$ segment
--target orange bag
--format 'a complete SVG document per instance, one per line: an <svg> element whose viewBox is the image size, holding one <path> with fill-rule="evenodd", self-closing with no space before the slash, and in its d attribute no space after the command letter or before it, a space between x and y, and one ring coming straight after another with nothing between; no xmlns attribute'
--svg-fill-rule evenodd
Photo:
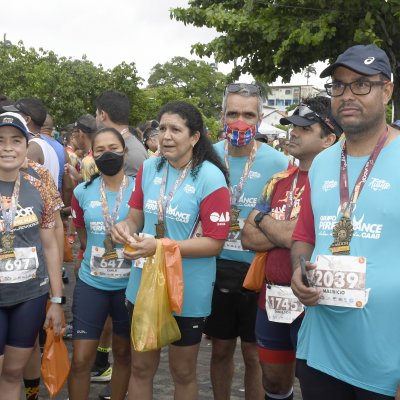
<svg viewBox="0 0 400 400"><path fill-rule="evenodd" d="M179 315L182 310L184 289L182 266L182 259L178 244L174 241L164 237L161 241L164 249L165 259L165 266L167 285L169 299L171 310Z"/></svg>
<svg viewBox="0 0 400 400"><path fill-rule="evenodd" d="M265 265L267 258L267 252L257 252L255 255L244 280L243 285L244 288L258 292L260 291L265 280Z"/></svg>
<svg viewBox="0 0 400 400"><path fill-rule="evenodd" d="M60 336L55 337L52 326L46 329L46 340L43 352L41 366L41 370L43 381L49 393L51 398L55 397L62 389L68 377L70 369L69 353L62 337L64 329L62 331ZM65 325L64 320L62 325Z"/></svg>
<svg viewBox="0 0 400 400"><path fill-rule="evenodd" d="M64 259L63 257L64 262L71 262L73 261L73 257L72 246L68 239L68 238L67 234L64 234Z"/></svg>

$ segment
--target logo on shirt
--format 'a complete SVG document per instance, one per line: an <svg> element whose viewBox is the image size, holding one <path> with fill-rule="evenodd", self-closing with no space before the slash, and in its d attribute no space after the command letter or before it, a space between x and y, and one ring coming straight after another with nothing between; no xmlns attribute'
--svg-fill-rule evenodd
<svg viewBox="0 0 400 400"><path fill-rule="evenodd" d="M388 182L382 179L374 178L372 178L369 184L369 187L374 191L379 191L388 190L391 188L391 184Z"/></svg>
<svg viewBox="0 0 400 400"><path fill-rule="evenodd" d="M189 222L190 216L192 214L182 212L178 210L178 205L174 208L171 207L171 205L169 205L166 212L167 217L171 217L178 222L187 223Z"/></svg>
<svg viewBox="0 0 400 400"><path fill-rule="evenodd" d="M248 177L250 179L258 179L262 176L261 175L259 172L255 171L250 171Z"/></svg>
<svg viewBox="0 0 400 400"><path fill-rule="evenodd" d="M100 222L91 221L89 225L90 227L90 231L94 234L101 234L106 232L104 222L98 221Z"/></svg>
<svg viewBox="0 0 400 400"><path fill-rule="evenodd" d="M155 200L150 200L150 199L146 201L145 207L144 207L146 211L151 212L157 211L157 201Z"/></svg>
<svg viewBox="0 0 400 400"><path fill-rule="evenodd" d="M243 193L239 198L238 205L245 207L255 208L258 198L256 197L245 197Z"/></svg>
<svg viewBox="0 0 400 400"><path fill-rule="evenodd" d="M92 200L91 202L90 200L89 207L90 208L94 208L101 207L101 202L96 200Z"/></svg>
<svg viewBox="0 0 400 400"><path fill-rule="evenodd" d="M360 237L366 239L374 239L376 240L380 238L382 233L383 228L383 224L378 224L370 221L366 221L364 213L359 219L354 214L352 217L352 222L354 231L353 236L356 237ZM338 220L341 219L338 217L339 211L336 216L320 216L319 225L319 236L331 236L333 228Z"/></svg>
<svg viewBox="0 0 400 400"><path fill-rule="evenodd" d="M161 177L155 177L153 181L153 184L157 185L161 185L162 179Z"/></svg>
<svg viewBox="0 0 400 400"><path fill-rule="evenodd" d="M191 185L187 184L186 184L184 188L184 191L189 194L194 194L195 192L195 187Z"/></svg>
<svg viewBox="0 0 400 400"><path fill-rule="evenodd" d="M327 180L326 182L325 180L322 186L322 190L325 192L326 192L335 188L338 186L338 182L334 180Z"/></svg>
<svg viewBox="0 0 400 400"><path fill-rule="evenodd" d="M19 204L15 213L15 218L13 224L15 230L26 229L38 225L39 223L33 207L21 207ZM7 209L7 215L8 213L8 209L10 202L10 198L6 197L3 197L3 201ZM4 228L3 218L1 215L0 228L3 232Z"/></svg>
<svg viewBox="0 0 400 400"><path fill-rule="evenodd" d="M215 223L218 223L218 225L225 225L225 222L229 222L230 220L230 214L229 212L221 213L221 214L217 212L212 212L210 215L210 220Z"/></svg>

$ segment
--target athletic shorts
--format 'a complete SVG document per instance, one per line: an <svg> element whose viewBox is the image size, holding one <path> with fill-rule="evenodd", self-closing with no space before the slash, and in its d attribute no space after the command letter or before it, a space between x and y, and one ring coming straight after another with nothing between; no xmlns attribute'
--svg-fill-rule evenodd
<svg viewBox="0 0 400 400"><path fill-rule="evenodd" d="M259 357L261 363L283 364L294 363L296 359L297 336L302 322L302 317L299 317L290 324L272 322L268 320L266 311L259 307L258 306L257 312L255 333L256 335L257 349Z"/></svg>
<svg viewBox="0 0 400 400"><path fill-rule="evenodd" d="M95 288L85 283L78 279L74 290L72 311L73 313L73 331L72 335L74 340L81 340L83 339L96 340L100 339L107 316L110 315L112 319L113 333L119 336L130 338L130 330L129 319L125 304L125 289L107 291Z"/></svg>
<svg viewBox="0 0 400 400"><path fill-rule="evenodd" d="M388 400L393 400L394 397L372 392L364 389L359 388L328 375L307 365L306 360L301 359L297 359L296 364L296 375L299 379L303 400ZM366 365L365 368L373 368L373 365L370 366Z"/></svg>
<svg viewBox="0 0 400 400"><path fill-rule="evenodd" d="M170 344L183 347L186 346L190 346L195 345L201 342L204 323L205 318L201 317L184 317L174 316L179 328L181 335L181 339ZM127 307L129 315L130 324L132 320L134 306L131 302L127 301Z"/></svg>
<svg viewBox="0 0 400 400"><path fill-rule="evenodd" d="M258 294L244 289L240 292L226 293L215 287L212 300L212 310L211 315L206 318L204 333L207 335L217 339L228 340L235 339L239 336L243 342L256 342L255 331L255 325L257 309Z"/></svg>
<svg viewBox="0 0 400 400"><path fill-rule="evenodd" d="M46 310L46 303L48 298L48 294L45 294L39 297L16 305L10 306L0 307L0 355L4 355L4 349L6 345L21 348L30 348L34 346L40 328L45 320Z"/></svg>

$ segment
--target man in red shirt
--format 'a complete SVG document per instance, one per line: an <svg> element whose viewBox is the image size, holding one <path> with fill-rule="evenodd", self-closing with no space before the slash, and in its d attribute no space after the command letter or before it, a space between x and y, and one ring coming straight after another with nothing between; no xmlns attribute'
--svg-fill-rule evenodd
<svg viewBox="0 0 400 400"><path fill-rule="evenodd" d="M290 288L292 272L290 258L291 237L297 220L308 171L315 156L323 150L336 142L342 131L330 115L330 99L320 96L306 100L296 108L292 116L280 119L280 123L286 125L293 124L289 145L289 153L300 161L298 166L274 175L267 183L255 208L250 214L245 224L242 234L242 247L259 252L268 252L265 264L265 281L259 299L256 324L257 347L263 374L263 384L266 392L265 399L293 399L293 387L297 333L301 324L303 307L294 296Z"/></svg>

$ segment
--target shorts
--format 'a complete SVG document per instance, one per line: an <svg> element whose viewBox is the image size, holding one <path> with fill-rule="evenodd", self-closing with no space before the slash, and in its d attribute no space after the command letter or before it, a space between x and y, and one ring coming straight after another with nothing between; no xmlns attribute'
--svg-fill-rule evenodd
<svg viewBox="0 0 400 400"><path fill-rule="evenodd" d="M174 316L179 328L181 335L181 339L170 344L172 345L184 347L185 346L190 346L195 345L201 342L205 318L203 317L184 317ZM130 322L131 324L133 314L134 304L128 301L127 306Z"/></svg>
<svg viewBox="0 0 400 400"><path fill-rule="evenodd" d="M258 306L257 312L255 334L256 334L257 348L259 358L261 363L282 364L286 364L295 363L296 357L297 337L302 321L302 317L297 318L290 324L273 322L269 321L266 311Z"/></svg>
<svg viewBox="0 0 400 400"><path fill-rule="evenodd" d="M296 375L299 379L303 400L358 400L394 400L394 397L372 392L364 389L359 388L331 376L313 368L308 366L306 360L301 359L297 359L296 366ZM367 368L374 366L365 366Z"/></svg>
<svg viewBox="0 0 400 400"><path fill-rule="evenodd" d="M219 289L215 287L213 294L211 315L206 318L204 333L207 335L217 339L230 340L240 337L243 342L256 342L255 331L255 327L257 308L258 294L254 292L244 289L240 292L228 293L224 293Z"/></svg>
<svg viewBox="0 0 400 400"><path fill-rule="evenodd" d="M130 330L128 314L125 305L125 289L107 291L95 288L85 283L78 279L74 290L72 311L73 313L73 329L72 336L73 340L80 340L84 339L93 340L99 340L107 317L109 314L112 319L113 333L119 336L130 338Z"/></svg>
<svg viewBox="0 0 400 400"><path fill-rule="evenodd" d="M39 331L45 319L46 311L46 304L48 297L47 293L40 297L11 306L0 307L0 355L4 354L5 345L21 348L30 348L34 346Z"/></svg>

